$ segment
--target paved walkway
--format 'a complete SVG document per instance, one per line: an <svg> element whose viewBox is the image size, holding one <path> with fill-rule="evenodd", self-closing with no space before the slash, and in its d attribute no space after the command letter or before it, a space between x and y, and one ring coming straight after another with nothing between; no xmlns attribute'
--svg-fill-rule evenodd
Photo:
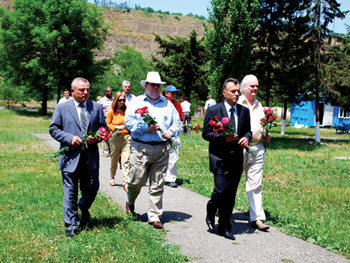
<svg viewBox="0 0 350 263"><path fill-rule="evenodd" d="M162 220L167 231L166 238L166 243L179 245L183 254L188 256L195 263L237 262L242 263L288 262L301 263L310 262L318 263L322 262L329 263L333 262L335 263L350 262L345 258L329 251L319 246L311 244L300 239L284 234L275 227L271 227L268 233L257 231L249 227L248 222L248 217L244 214L238 211L234 211L232 218L235 222L233 225L233 229L236 239L235 241L229 240L215 234L208 233L204 218L206 214L206 208L207 198L181 187L175 188L165 187L163 202L164 212ZM119 169L116 178L117 186L113 187L108 185L110 159L101 156L100 167L100 190L105 193L124 208L126 200L126 195L121 186L121 178ZM148 202L147 194L148 190L147 186L144 186L135 204L135 211L140 214L143 221L147 220L146 214ZM37 136L44 140L44 143L55 149L58 149L58 143L52 140L48 134L39 134Z"/></svg>

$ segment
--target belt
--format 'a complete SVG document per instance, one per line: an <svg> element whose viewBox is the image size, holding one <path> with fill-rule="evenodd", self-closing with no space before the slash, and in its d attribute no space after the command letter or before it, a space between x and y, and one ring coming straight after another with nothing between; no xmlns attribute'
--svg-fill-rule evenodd
<svg viewBox="0 0 350 263"><path fill-rule="evenodd" d="M145 144L154 145L159 145L167 143L166 141L144 141L134 138L131 139L135 141L136 141L136 142Z"/></svg>

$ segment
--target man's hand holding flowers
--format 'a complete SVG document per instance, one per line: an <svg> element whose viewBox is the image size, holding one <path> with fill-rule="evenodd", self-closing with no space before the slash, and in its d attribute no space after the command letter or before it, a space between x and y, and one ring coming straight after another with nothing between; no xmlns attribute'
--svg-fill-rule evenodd
<svg viewBox="0 0 350 263"><path fill-rule="evenodd" d="M177 147L175 143L171 138L173 134L173 131L169 130L163 131L160 127L160 126L157 122L154 117L151 116L148 110L148 109L147 105L146 107L136 109L135 113L137 113L141 115L142 118L143 116L143 120L147 125L148 123L148 128L149 132L153 132L160 131L162 138L166 139L168 142L171 148L172 148L176 151L177 151Z"/></svg>

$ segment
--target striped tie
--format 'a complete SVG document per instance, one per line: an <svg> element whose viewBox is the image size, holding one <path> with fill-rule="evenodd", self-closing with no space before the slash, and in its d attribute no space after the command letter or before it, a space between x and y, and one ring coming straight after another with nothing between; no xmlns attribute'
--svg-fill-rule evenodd
<svg viewBox="0 0 350 263"><path fill-rule="evenodd" d="M79 107L81 107L80 116L80 121L82 133L83 135L86 134L87 134L87 121L86 116L84 108L85 110L85 108L83 103L81 103L80 102Z"/></svg>

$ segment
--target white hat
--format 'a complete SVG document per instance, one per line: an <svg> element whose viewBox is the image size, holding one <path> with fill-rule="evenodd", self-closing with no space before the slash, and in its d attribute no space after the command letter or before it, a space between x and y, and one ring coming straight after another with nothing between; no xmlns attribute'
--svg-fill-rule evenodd
<svg viewBox="0 0 350 263"><path fill-rule="evenodd" d="M140 83L144 88L147 81L148 84L149 83L159 84L162 85L166 84L166 82L162 82L160 76L158 72L149 72L148 71L146 80L141 80Z"/></svg>

